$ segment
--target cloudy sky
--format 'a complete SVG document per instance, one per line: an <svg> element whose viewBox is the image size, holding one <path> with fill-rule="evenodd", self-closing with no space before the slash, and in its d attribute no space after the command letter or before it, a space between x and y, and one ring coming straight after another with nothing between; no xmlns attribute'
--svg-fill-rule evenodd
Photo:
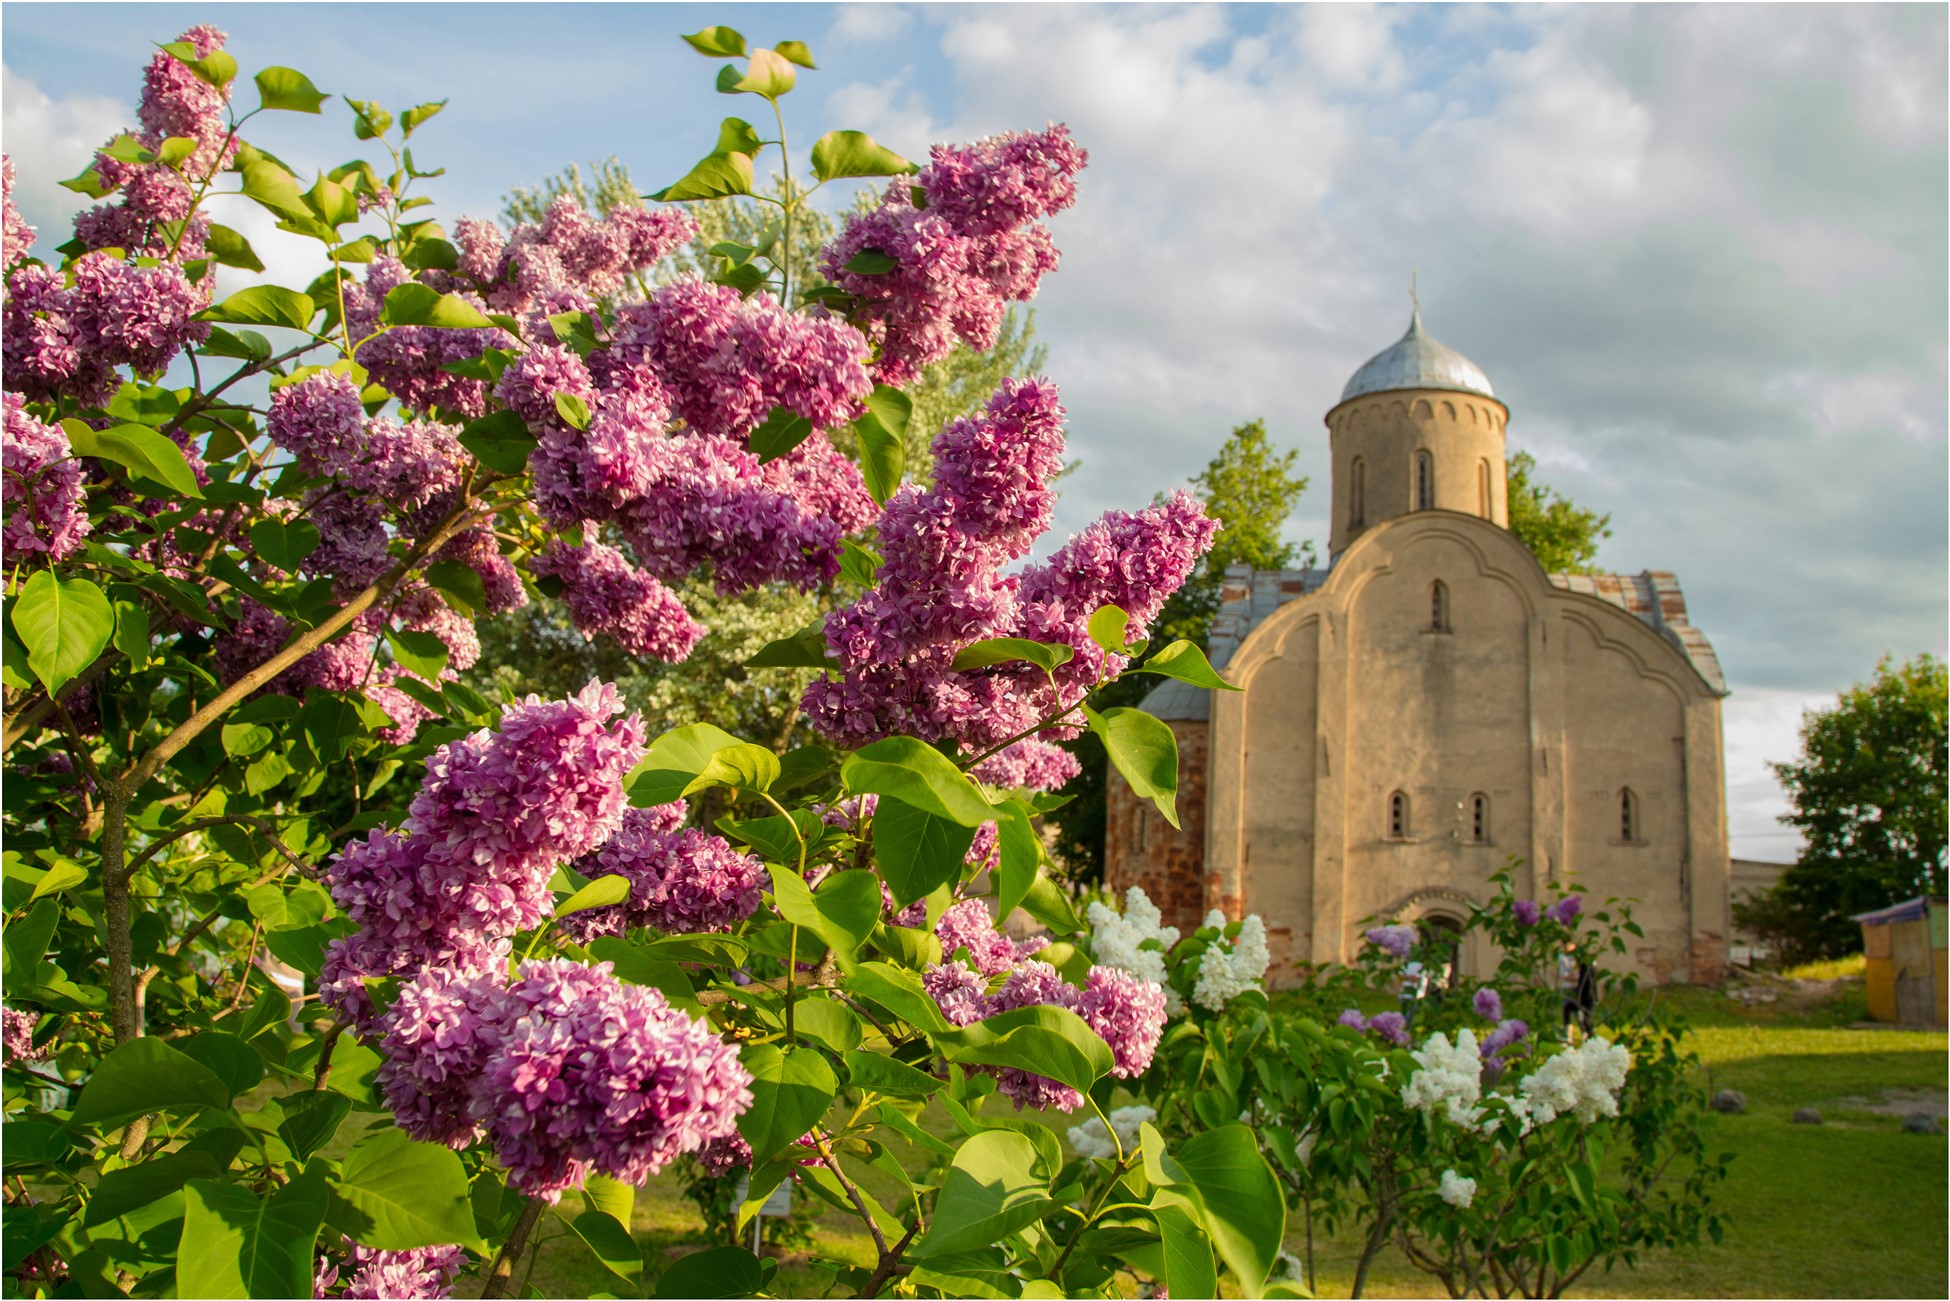
<svg viewBox="0 0 1950 1301"><path fill-rule="evenodd" d="M710 93L714 69L675 34L728 22L759 43L805 39L822 65L785 101L796 140L852 126L915 158L931 143L1064 120L1092 153L1079 205L1053 223L1065 259L1036 304L1083 468L1064 483L1063 530L1195 474L1233 423L1260 416L1316 480L1291 525L1294 538L1326 538L1325 413L1351 372L1404 328L1408 275L1418 270L1427 327L1483 367L1511 408L1510 445L1534 452L1549 483L1614 518L1600 561L1615 570L1674 569L1728 673L1727 762L1736 855L1792 857L1767 759L1792 757L1800 711L1870 672L1881 654L1945 653L1946 579L1946 10L1940 5L1442 6L81 5L9 3L0 19L5 147L17 162L28 220L53 229L77 202L53 183L80 170L89 149L128 123L150 45L199 20L223 25L243 66L294 65L323 88L399 108L446 96L451 107L415 138L419 165L444 164L435 216L493 215L504 192L576 161L619 155L648 190L676 178L712 144L718 117L754 108ZM321 119L269 114L251 137L302 170L357 156L346 109L334 101ZM309 277L296 242L233 215L274 269Z"/></svg>

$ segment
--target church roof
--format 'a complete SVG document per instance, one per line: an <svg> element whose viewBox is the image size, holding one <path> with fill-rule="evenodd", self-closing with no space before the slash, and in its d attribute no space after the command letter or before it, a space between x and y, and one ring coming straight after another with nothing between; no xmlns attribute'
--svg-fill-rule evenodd
<svg viewBox="0 0 1950 1301"><path fill-rule="evenodd" d="M1690 624L1684 598L1675 575L1667 571L1645 571L1637 575L1607 574L1549 574L1549 581L1558 588L1603 600L1623 609L1656 631L1682 652L1712 691L1721 696L1729 693L1716 654L1704 634ZM1329 570L1258 570L1235 564L1226 571L1220 611L1214 620L1208 644L1208 661L1221 672L1250 633L1281 606L1321 587L1328 578ZM1208 721L1211 692L1170 678L1146 697L1141 707L1166 721Z"/></svg>
<svg viewBox="0 0 1950 1301"><path fill-rule="evenodd" d="M1342 403L1365 394L1406 389L1436 389L1466 392L1491 398L1495 396L1487 376L1473 362L1424 332L1418 307L1413 311L1409 328L1400 340L1365 363L1349 380L1341 396Z"/></svg>

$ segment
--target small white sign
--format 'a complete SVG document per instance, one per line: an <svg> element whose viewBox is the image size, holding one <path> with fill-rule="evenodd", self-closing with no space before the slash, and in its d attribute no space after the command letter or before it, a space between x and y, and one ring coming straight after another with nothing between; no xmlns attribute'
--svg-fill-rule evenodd
<svg viewBox="0 0 1950 1301"><path fill-rule="evenodd" d="M775 1188L757 1212L759 1216L775 1218L788 1218L791 1213L791 1185L789 1181L783 1181ZM741 1205L749 1198L750 1188L749 1173L740 1176L734 1192L735 1200Z"/></svg>

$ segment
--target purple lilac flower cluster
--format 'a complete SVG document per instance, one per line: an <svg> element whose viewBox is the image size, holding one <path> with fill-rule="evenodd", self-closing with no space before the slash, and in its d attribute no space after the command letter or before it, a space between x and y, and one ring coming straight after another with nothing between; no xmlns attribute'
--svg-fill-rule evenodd
<svg viewBox="0 0 1950 1301"><path fill-rule="evenodd" d="M947 908L936 923L935 933L941 944L944 957L951 958L964 949L979 976L993 977L1009 970L1024 959L1048 946L1048 937L1037 936L1025 941L1013 941L997 929L987 904L981 898L963 900Z"/></svg>
<svg viewBox="0 0 1950 1301"><path fill-rule="evenodd" d="M27 414L21 394L4 393L4 426L0 430L0 505L4 505L4 526L0 528L0 562L12 568L38 554L55 563L78 551L91 528L83 508L83 472L64 431Z"/></svg>
<svg viewBox="0 0 1950 1301"><path fill-rule="evenodd" d="M140 267L108 252L94 252L76 261L69 274L30 262L19 267L8 278L4 309L0 309L0 368L6 387L38 402L70 397L86 407L105 403L121 381L114 368L126 364L143 373L159 372L187 345L207 339L210 326L194 319L209 303L208 281L194 285L174 263Z"/></svg>
<svg viewBox="0 0 1950 1301"><path fill-rule="evenodd" d="M951 665L961 647L987 637L1018 636L1070 644L1077 656L1057 674L1067 705L1105 669L1120 670L1087 635L1088 617L1103 604L1117 603L1131 613L1134 630L1147 626L1213 540L1217 526L1186 493L1136 514L1111 512L1050 558L1014 577L1003 573L1048 525L1053 498L1047 483L1061 467L1064 415L1053 384L1031 379L1005 381L981 413L949 424L935 440L936 474L932 488L904 487L889 502L879 529L884 558L877 587L827 618L826 640L843 676L813 684L804 699L808 717L826 737L850 746L900 733L985 750L1027 729L1056 706L1046 677L1019 664L957 672ZM988 759L983 779L1010 785L1068 780L1075 769L1043 743Z"/></svg>
<svg viewBox="0 0 1950 1301"><path fill-rule="evenodd" d="M630 881L631 895L621 904L570 915L563 923L563 930L578 943L586 944L599 935L618 935L638 926L670 933L723 932L752 915L759 906L767 877L759 859L740 853L720 837L698 829L680 829L686 808L681 803L625 810L620 828L595 852L571 864L574 870L589 878L618 874Z"/></svg>
<svg viewBox="0 0 1950 1301"><path fill-rule="evenodd" d="M707 629L689 615L679 598L654 577L632 567L621 552L597 542L575 547L556 540L531 562L531 570L538 575L552 575L563 582L562 598L566 601L574 627L588 639L606 633L625 651L669 662L684 660Z"/></svg>
<svg viewBox="0 0 1950 1301"><path fill-rule="evenodd" d="M1371 944L1397 958L1408 957L1417 938L1415 927L1404 924L1392 924L1368 929L1365 933L1366 940Z"/></svg>
<svg viewBox="0 0 1950 1301"><path fill-rule="evenodd" d="M494 311L513 314L528 312L538 303L548 303L553 311L592 310L596 301L619 293L629 275L655 264L695 235L695 223L679 208L651 210L635 206L619 207L603 218L592 217L574 198L564 195L552 200L539 223L517 225L506 237L493 222L464 218L455 226L461 254L458 281L464 277Z"/></svg>
<svg viewBox="0 0 1950 1301"><path fill-rule="evenodd" d="M0 155L0 270L9 270L18 262L27 257L36 238L36 229L27 223L13 200L12 193L16 178L16 169L9 156Z"/></svg>
<svg viewBox="0 0 1950 1301"><path fill-rule="evenodd" d="M37 1048L33 1041L38 1019L36 1014L18 1009L0 1007L0 1060L10 1063L36 1061L46 1056L46 1048Z"/></svg>
<svg viewBox="0 0 1950 1301"><path fill-rule="evenodd" d="M922 984L952 1025L962 1026L1029 1005L1061 1006L1077 1014L1110 1046L1115 1063L1111 1073L1118 1078L1132 1078L1148 1068L1162 1034L1166 1013L1166 996L1161 986L1114 967L1092 966L1082 990L1070 984L1048 963L1025 959L1035 948L1020 950L988 924L993 939L974 933L988 918L987 906L977 899L952 907L937 930L947 954L964 949L990 969L979 970L956 958L928 967ZM1015 1068L995 1068L998 1091L1022 1106L1073 1110L1084 1102L1079 1092L1048 1078ZM1001 985L991 993L988 980L1007 971ZM965 911L972 905L980 914Z"/></svg>
<svg viewBox="0 0 1950 1301"><path fill-rule="evenodd" d="M1340 1014L1337 1023L1360 1032L1374 1034L1399 1047L1406 1047L1410 1042L1406 1018L1401 1012L1384 1012L1368 1019L1356 1009L1350 1008Z"/></svg>
<svg viewBox="0 0 1950 1301"><path fill-rule="evenodd" d="M320 1255L315 1271L313 1297L344 1298L348 1301L370 1298L391 1301L441 1301L452 1296L452 1285L467 1262L466 1252L458 1246L436 1246L393 1251L363 1247L346 1240L347 1254L340 1263L328 1263L328 1258ZM346 1268L353 1270L342 1289L339 1285L341 1271Z"/></svg>
<svg viewBox="0 0 1950 1301"><path fill-rule="evenodd" d="M1513 1018L1499 1021L1490 1034L1485 1037L1480 1046L1481 1055L1486 1061L1501 1066L1501 1053L1526 1038L1529 1033L1529 1027L1523 1020Z"/></svg>
<svg viewBox="0 0 1950 1301"><path fill-rule="evenodd" d="M1511 907L1512 914L1518 923L1526 928L1537 926L1542 915L1542 907L1537 901L1529 899L1517 899L1512 902Z"/></svg>
<svg viewBox="0 0 1950 1301"><path fill-rule="evenodd" d="M1087 152L1075 145L1064 126L1053 125L1043 132L1002 134L966 147L935 146L929 164L914 177L895 180L875 210L855 215L821 257L823 274L855 298L857 312L878 352L875 377L894 386L910 382L922 367L947 355L959 340L980 351L993 347L1008 303L1032 298L1043 274L1056 268L1058 256L1047 229L1036 220L1068 208L1075 200L1075 176L1087 163ZM893 259L894 268L876 275L847 269L865 251Z"/></svg>
<svg viewBox="0 0 1950 1301"><path fill-rule="evenodd" d="M1582 900L1580 896L1573 894L1564 896L1544 911L1544 917L1550 921L1560 925L1569 926L1580 916L1582 909Z"/></svg>
<svg viewBox="0 0 1950 1301"><path fill-rule="evenodd" d="M360 931L332 942L322 983L327 1001L367 1026L371 1017L362 977L409 974L431 964L478 970L494 965L499 943L540 921L550 905L549 879L557 865L593 851L621 826L626 801L620 780L644 753L644 725L637 714L609 723L623 709L613 687L595 682L569 700L545 702L536 696L506 708L498 731L481 731L442 746L427 760L425 778L400 831L379 828L338 855L327 871L334 898Z"/></svg>
<svg viewBox="0 0 1950 1301"><path fill-rule="evenodd" d="M404 406L421 413L443 409L471 419L486 415L486 382L444 370L447 365L479 356L485 348L519 346L513 336L499 329L468 329L415 326L392 327L374 337L388 292L415 279L411 270L395 257L381 255L369 264L365 280L344 282L345 325L356 346L355 359ZM478 310L487 310L485 302L476 294L464 294Z"/></svg>

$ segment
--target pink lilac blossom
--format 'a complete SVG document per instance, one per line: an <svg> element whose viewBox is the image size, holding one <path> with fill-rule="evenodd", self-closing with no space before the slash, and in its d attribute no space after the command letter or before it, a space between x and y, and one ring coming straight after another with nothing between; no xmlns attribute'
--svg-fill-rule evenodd
<svg viewBox="0 0 1950 1301"><path fill-rule="evenodd" d="M11 568L40 555L53 564L80 550L91 526L84 511L83 465L73 455L66 432L29 414L20 393L4 393L4 437L0 441L0 504L4 505L4 527L0 529L0 562Z"/></svg>
<svg viewBox="0 0 1950 1301"><path fill-rule="evenodd" d="M36 238L36 229L27 223L13 200L12 192L15 184L16 170L10 157L0 153L0 270L9 269L17 262L27 257Z"/></svg>
<svg viewBox="0 0 1950 1301"><path fill-rule="evenodd" d="M347 1264L355 1270L340 1295L350 1301L365 1299L392 1301L438 1301L452 1296L452 1285L468 1261L463 1248L451 1245L388 1251L353 1245Z"/></svg>
<svg viewBox="0 0 1950 1301"><path fill-rule="evenodd" d="M592 1171L639 1185L674 1158L734 1134L736 1118L752 1104L751 1077L738 1060L738 1051L702 1023L669 1006L661 991L618 981L607 962L588 966L564 960L523 962L515 982L494 1010L495 1041L474 1088L471 1113L484 1124L515 1190L552 1202Z"/></svg>
<svg viewBox="0 0 1950 1301"><path fill-rule="evenodd" d="M1400 924L1370 928L1364 934L1369 943L1397 958L1407 958L1417 938L1414 927Z"/></svg>
<svg viewBox="0 0 1950 1301"><path fill-rule="evenodd" d="M944 1017L952 1026L964 1026L983 1019L990 1014L986 981L963 962L949 961L930 965L923 974L923 988L939 1007Z"/></svg>
<svg viewBox="0 0 1950 1301"><path fill-rule="evenodd" d="M988 906L982 899L969 899L956 904L946 910L936 924L935 933L941 943L944 957L952 957L957 951L965 949L977 972L983 976L994 976L1010 969L1018 959L1017 945L996 929Z"/></svg>
<svg viewBox="0 0 1950 1301"><path fill-rule="evenodd" d="M98 352L84 305L57 269L28 263L13 271L7 280L4 309L0 309L0 373L8 390L16 390L31 400L49 401L66 396L88 407L105 404L121 381L109 360Z"/></svg>
<svg viewBox="0 0 1950 1301"><path fill-rule="evenodd" d="M38 1018L35 1014L12 1008L0 1008L0 1018L4 1023L3 1039L4 1059L8 1063L36 1061L46 1056L45 1048L37 1048L33 1041Z"/></svg>
<svg viewBox="0 0 1950 1301"><path fill-rule="evenodd" d="M685 279L657 290L647 302L626 306L616 313L612 351L619 364L649 364L662 381L676 413L695 434L740 438L764 421L775 406L789 409L822 429L842 426L859 415L873 386L866 367L869 353L865 338L842 320L789 313L762 290L746 297L733 288Z"/></svg>
<svg viewBox="0 0 1950 1301"><path fill-rule="evenodd" d="M1088 153L1074 144L1065 125L1053 124L1041 133L1013 132L1000 134L967 146L935 145L929 162L914 179L928 197L928 209L965 234L996 234L1072 207L1076 194L1075 176L1087 165Z"/></svg>
<svg viewBox="0 0 1950 1301"><path fill-rule="evenodd" d="M1511 907L1512 914L1519 924L1525 927L1535 927L1543 916L1541 906L1537 901L1528 899L1513 900Z"/></svg>
<svg viewBox="0 0 1950 1301"><path fill-rule="evenodd" d="M1488 987L1478 988L1473 997L1472 1004L1473 1009L1478 1016L1491 1021L1499 1021L1502 1017L1502 1004L1499 994L1493 989Z"/></svg>
<svg viewBox="0 0 1950 1301"><path fill-rule="evenodd" d="M443 745L427 761L424 783L410 806L408 828L430 842L426 856L452 870L447 889L469 891L464 907L489 919L485 932L501 936L536 925L547 912L551 897L547 882L557 864L590 853L619 829L627 803L621 779L644 753L644 723L634 712L607 726L624 708L614 686L595 681L567 700L545 701L537 695L505 707L499 726Z"/></svg>
<svg viewBox="0 0 1950 1301"><path fill-rule="evenodd" d="M1547 919L1558 924L1568 926L1580 915L1582 907L1581 895L1566 895L1544 911L1544 915Z"/></svg>
<svg viewBox="0 0 1950 1301"><path fill-rule="evenodd" d="M383 256L369 264L364 282L348 281L345 287L346 324L352 338L366 340L357 346L356 360L405 407L424 413L440 407L471 419L486 414L487 384L444 370L445 365L479 356L487 348L517 348L518 340L499 328L394 327L372 339L388 292L415 279L411 271L395 257ZM476 296L462 293L479 311L488 306Z"/></svg>
<svg viewBox="0 0 1950 1301"><path fill-rule="evenodd" d="M303 574L333 578L341 599L378 579L393 566L389 549L392 539L386 527L386 513L383 503L338 490L321 489L307 494L303 501L306 518L319 530L320 542L299 563Z"/></svg>
<svg viewBox="0 0 1950 1301"><path fill-rule="evenodd" d="M138 267L104 253L92 253L78 260L73 267L75 297L80 305L90 343L110 365L128 365L142 374L160 373L185 346L208 339L210 326L193 318L209 304L210 286L192 284L181 268L173 265Z"/></svg>
<svg viewBox="0 0 1950 1301"><path fill-rule="evenodd" d="M1021 788L1049 791L1056 790L1081 773L1081 764L1076 755L1060 746L1033 737L1019 742L983 761L972 770L972 775L986 784L1012 789Z"/></svg>
<svg viewBox="0 0 1950 1301"><path fill-rule="evenodd" d="M698 1150L695 1157L706 1177L722 1179L728 1178L737 1171L750 1169L753 1154L748 1142L737 1131L729 1135L711 1141Z"/></svg>
<svg viewBox="0 0 1950 1301"><path fill-rule="evenodd" d="M693 219L677 208L621 207L600 218L590 216L572 197L559 196L548 206L540 223L521 223L506 235L491 222L463 218L455 227L461 256L456 280L465 277L495 311L519 315L533 309L538 301L574 293L589 303L621 291L629 274L650 267L695 236Z"/></svg>
<svg viewBox="0 0 1950 1301"><path fill-rule="evenodd" d="M475 571L482 578L487 614L500 614L527 605L528 597L519 572L510 560L500 552L494 532L491 528L477 528L463 532L441 547L435 559L456 561Z"/></svg>
<svg viewBox="0 0 1950 1301"><path fill-rule="evenodd" d="M685 812L682 801L669 805L625 810L620 828L595 852L572 863L573 870L590 879L606 875L621 875L631 883L631 894L623 904L570 915L561 926L578 943L586 944L599 935L619 935L630 929L645 926L669 934L724 932L756 912L767 876L760 860L738 852L724 839L698 829L680 829Z"/></svg>
<svg viewBox="0 0 1950 1301"><path fill-rule="evenodd" d="M201 78L186 63L163 50L152 57L146 70L138 117L152 148L171 137L188 137L197 141L196 151L180 165L186 174L202 178L226 166L237 149L223 118L232 83L217 88ZM198 25L181 34L177 40L192 45L198 60L224 48L226 36L210 25Z"/></svg>
<svg viewBox="0 0 1950 1301"><path fill-rule="evenodd" d="M1481 1055L1487 1059L1497 1058L1503 1051L1519 1042L1528 1036L1529 1030L1527 1023L1519 1019L1501 1020L1495 1028L1483 1041L1480 1047Z"/></svg>
<svg viewBox="0 0 1950 1301"><path fill-rule="evenodd" d="M1367 1022L1367 1030L1378 1035L1399 1047L1406 1047L1410 1041L1406 1019L1403 1014L1393 1011L1380 1013Z"/></svg>
<svg viewBox="0 0 1950 1301"><path fill-rule="evenodd" d="M672 663L685 660L707 629L688 614L679 598L656 578L633 567L621 552L600 543L572 546L553 540L531 563L531 573L554 576L564 583L563 596L576 629L588 640L605 633L627 652Z"/></svg>
<svg viewBox="0 0 1950 1301"><path fill-rule="evenodd" d="M867 491L859 467L835 449L825 434L816 430L788 454L762 465L760 473L763 484L772 491L797 501L806 514L828 518L845 534L858 533L873 523L880 511Z"/></svg>
<svg viewBox="0 0 1950 1301"><path fill-rule="evenodd" d="M416 1139L464 1149L481 1135L481 1125L468 1111L472 1091L494 1045L495 1008L508 983L505 962L478 969L430 965L401 985L390 1008L378 1019L379 1044L387 1059L374 1077L401 1128Z"/></svg>

